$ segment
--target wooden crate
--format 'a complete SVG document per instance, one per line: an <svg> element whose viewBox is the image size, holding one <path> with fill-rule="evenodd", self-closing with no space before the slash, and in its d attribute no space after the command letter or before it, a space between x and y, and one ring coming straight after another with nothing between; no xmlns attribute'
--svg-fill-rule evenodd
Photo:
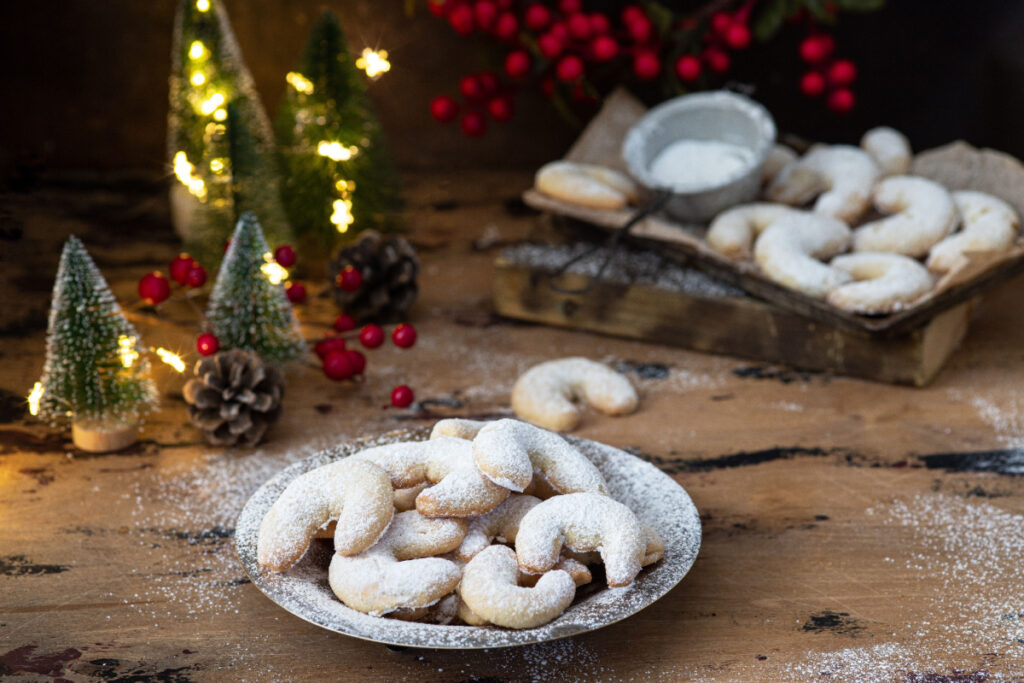
<svg viewBox="0 0 1024 683"><path fill-rule="evenodd" d="M935 377L962 340L968 327L970 302L962 303L941 313L919 327L901 335L889 338L834 327L738 292L686 291L651 283L629 284L609 279L597 280L587 292L570 294L557 291L549 285L551 270L520 262L503 255L497 259L493 296L498 314L517 319L782 364L798 368L859 377L882 382L925 386ZM568 271L557 279L561 289L578 290L592 283L591 277Z"/></svg>

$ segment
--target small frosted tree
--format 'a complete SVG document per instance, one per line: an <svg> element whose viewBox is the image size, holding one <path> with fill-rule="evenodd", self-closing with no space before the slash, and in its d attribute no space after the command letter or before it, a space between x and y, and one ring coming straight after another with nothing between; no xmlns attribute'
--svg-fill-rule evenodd
<svg viewBox="0 0 1024 683"><path fill-rule="evenodd" d="M398 176L366 88L366 76L355 64L336 16L328 10L313 26L297 71L287 74L288 87L275 126L284 175L284 203L295 234L308 252L329 251L341 240L344 233L354 234L368 229L385 230L392 228L396 209L400 202Z"/></svg>
<svg viewBox="0 0 1024 683"><path fill-rule="evenodd" d="M172 184L171 201L175 224L191 253L205 262L216 263L223 255L223 246L241 212L252 211L260 216L267 234L275 246L293 241L280 196L280 179L272 130L220 0L180 0L173 39L168 122L168 158L178 182Z"/></svg>
<svg viewBox="0 0 1024 683"><path fill-rule="evenodd" d="M268 362L280 362L297 359L307 349L283 285L274 281L273 258L256 215L247 212L239 219L226 255L221 263L208 306L206 316L220 344L220 349L241 349L255 351Z"/></svg>
<svg viewBox="0 0 1024 683"><path fill-rule="evenodd" d="M102 275L79 239L73 236L64 243L53 292L48 324L46 358L40 384L39 415L54 423L70 417L77 423L87 423L100 428L134 424L142 414L152 409L157 402L157 393L149 374L150 368L137 332L125 317Z"/></svg>

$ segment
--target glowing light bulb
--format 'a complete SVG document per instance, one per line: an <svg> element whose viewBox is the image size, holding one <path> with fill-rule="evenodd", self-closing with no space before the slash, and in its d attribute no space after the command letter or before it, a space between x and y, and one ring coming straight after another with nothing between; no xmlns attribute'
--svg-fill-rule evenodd
<svg viewBox="0 0 1024 683"><path fill-rule="evenodd" d="M204 44L200 40L196 40L191 43L189 51L189 57L194 60L202 59L206 52Z"/></svg>
<svg viewBox="0 0 1024 683"><path fill-rule="evenodd" d="M260 269L272 284L278 285L288 279L289 275L289 271L275 261L271 253L268 252L263 254L264 263Z"/></svg>
<svg viewBox="0 0 1024 683"><path fill-rule="evenodd" d="M210 8L210 0L196 0L196 9L200 12L207 12Z"/></svg>
<svg viewBox="0 0 1024 683"><path fill-rule="evenodd" d="M227 117L227 111L222 108L218 108L213 112L213 117L216 121L220 122L224 121Z"/></svg>
<svg viewBox="0 0 1024 683"><path fill-rule="evenodd" d="M221 93L215 93L201 104L200 109L201 113L208 116L225 103L225 96Z"/></svg>
<svg viewBox="0 0 1024 683"><path fill-rule="evenodd" d="M317 148L318 154L334 161L346 161L358 154L359 150L356 146L345 147L338 142L319 141Z"/></svg>
<svg viewBox="0 0 1024 683"><path fill-rule="evenodd" d="M361 55L356 61L357 68L363 69L371 79L376 80L382 75L390 70L391 66L387 58L388 54L386 50L375 51L368 47L363 49Z"/></svg>
<svg viewBox="0 0 1024 683"><path fill-rule="evenodd" d="M338 232L342 233L347 232L350 225L354 222L354 218L351 213L352 203L349 198L336 199L333 203L333 212L329 220L336 225Z"/></svg>
<svg viewBox="0 0 1024 683"><path fill-rule="evenodd" d="M27 398L30 414L34 416L38 415L41 399L43 395L43 387L41 382L36 381L33 387Z"/></svg>
<svg viewBox="0 0 1024 683"><path fill-rule="evenodd" d="M185 363L179 355L161 347L156 349L155 351L161 361L170 366L180 373L184 372L185 368Z"/></svg>
<svg viewBox="0 0 1024 683"><path fill-rule="evenodd" d="M222 173L225 167L223 160L219 159L214 159L210 161L210 167L211 171L215 173Z"/></svg>
<svg viewBox="0 0 1024 683"><path fill-rule="evenodd" d="M203 85L206 81L205 75L201 72L196 71L192 75L190 81L192 85L197 87Z"/></svg>
<svg viewBox="0 0 1024 683"><path fill-rule="evenodd" d="M139 352L136 350L135 345L137 340L135 336L125 335L118 336L118 354L121 362L125 369L131 368L139 356Z"/></svg>
<svg viewBox="0 0 1024 683"><path fill-rule="evenodd" d="M203 180L197 176L193 175L194 167L188 160L184 151L180 151L175 154L174 161L174 172L179 181L188 188L191 193L203 202L208 194Z"/></svg>
<svg viewBox="0 0 1024 683"><path fill-rule="evenodd" d="M289 72L286 76L286 81L298 92L305 94L312 94L314 91L314 84L298 72Z"/></svg>

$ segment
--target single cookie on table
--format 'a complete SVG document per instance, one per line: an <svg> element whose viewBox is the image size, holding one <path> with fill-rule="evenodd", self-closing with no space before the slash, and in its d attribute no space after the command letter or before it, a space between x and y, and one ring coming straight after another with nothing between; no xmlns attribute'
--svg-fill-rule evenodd
<svg viewBox="0 0 1024 683"><path fill-rule="evenodd" d="M555 431L567 431L577 427L582 411L576 402L585 402L601 412L611 415L625 415L635 411L639 401L636 391L626 377L603 364L581 357L570 357L541 363L531 368L519 377L513 388L511 402L517 416L541 427Z"/></svg>
<svg viewBox="0 0 1024 683"><path fill-rule="evenodd" d="M541 474L552 487L562 493L589 491L607 494L607 484L597 467L579 451L557 434L518 420L502 419L493 422L481 429L472 443L475 465L483 475L501 487L515 491L523 491L530 485L536 472Z"/></svg>
<svg viewBox="0 0 1024 683"><path fill-rule="evenodd" d="M554 497L542 502L527 513L520 522L516 544L516 553L520 567L530 573L541 573L551 570L559 560L563 545L574 552L599 551L610 587L622 587L631 584L638 573L647 554L647 538L642 525L628 507L604 495L593 493L573 493Z"/></svg>
<svg viewBox="0 0 1024 683"><path fill-rule="evenodd" d="M1009 204L998 197L978 191L956 191L951 194L960 215L962 227L959 231L946 237L931 248L926 263L930 271L942 274L961 268L967 263L966 252L1003 251L1010 248L1016 240L1020 226L1020 220L1016 210Z"/></svg>
<svg viewBox="0 0 1024 683"><path fill-rule="evenodd" d="M336 552L341 555L356 554L371 546L388 527L394 512L392 486L384 470L374 463L345 459L318 468L299 476L289 484L265 515L260 526L257 542L257 556L260 566L277 571L285 570L301 558L315 533L333 519L338 520L334 534Z"/></svg>
<svg viewBox="0 0 1024 683"><path fill-rule="evenodd" d="M328 572L329 584L337 597L348 606L358 611L378 616L401 610L415 610L435 604L455 589L462 576L457 563L436 556L453 550L463 541L467 527L466 520L450 518L427 518L414 511L398 513L382 538L367 550L353 556L333 555Z"/></svg>
<svg viewBox="0 0 1024 683"><path fill-rule="evenodd" d="M637 199L639 192L635 183L627 175L601 165L565 161L553 161L538 169L535 179L535 185L538 191L557 199L589 208L612 210L622 209Z"/></svg>

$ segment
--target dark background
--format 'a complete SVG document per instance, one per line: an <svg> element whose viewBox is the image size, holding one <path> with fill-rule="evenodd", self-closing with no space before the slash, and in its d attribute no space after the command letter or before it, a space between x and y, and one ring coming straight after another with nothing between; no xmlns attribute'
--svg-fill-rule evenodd
<svg viewBox="0 0 1024 683"><path fill-rule="evenodd" d="M1024 9L1024 3L992 0L971 2L892 0L884 11L862 15L842 14L836 33L839 56L853 58L860 68L856 112L840 118L799 94L796 83L803 69L795 51L804 29L790 26L769 46L757 46L737 56L732 79L759 85L753 95L773 109L781 130L824 141L855 141L868 126L885 123L905 131L918 150L959 138L1024 156ZM164 172L169 44L176 0L53 0L0 3L0 180L27 174L122 171ZM510 124L493 124L484 139L467 140L454 125L440 126L429 117L427 106L434 94L455 94L461 74L500 65L501 51L485 38L463 39L419 4L414 19L405 14L402 0L224 0L246 59L269 114L274 116L285 85L283 75L295 65L311 22L325 6L339 13L353 51L374 44L390 51L393 70L370 87L398 163L405 168L536 165L560 154L577 135L535 91L518 98L518 115Z"/></svg>

